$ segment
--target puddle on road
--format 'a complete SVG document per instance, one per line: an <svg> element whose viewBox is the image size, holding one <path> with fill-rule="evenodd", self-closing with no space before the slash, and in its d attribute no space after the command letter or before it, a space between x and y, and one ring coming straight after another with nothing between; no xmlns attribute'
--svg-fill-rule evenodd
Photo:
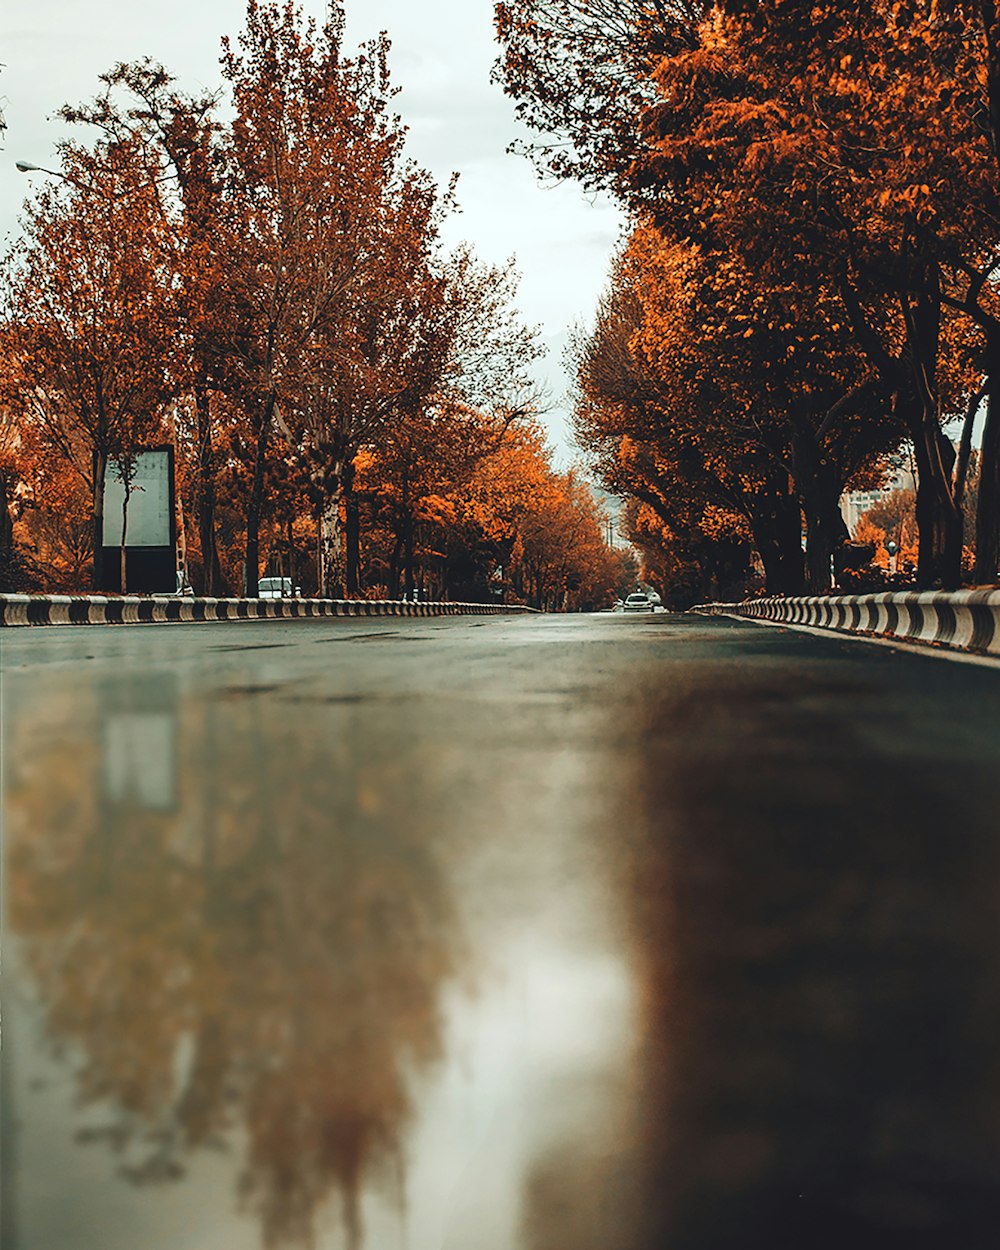
<svg viewBox="0 0 1000 1250"><path fill-rule="evenodd" d="M36 670L29 700L6 718L3 1250L284 1250L311 1244L319 1250L882 1250L993 1250L1000 1199L1000 1119L997 780L980 731L955 747L954 717L905 719L892 688L850 686L851 665L833 658L821 682L763 665L670 679L645 699L617 678L577 689L579 673L553 663L540 689L499 676L479 688L463 670L434 697L409 687L391 699L332 692L325 672L302 700L302 673L280 694L225 699L157 670L141 681ZM278 680L264 668L225 680ZM886 748L873 731L887 721L895 727Z"/></svg>
<svg viewBox="0 0 1000 1250"><path fill-rule="evenodd" d="M456 734L453 704L281 704L272 699L218 699L187 692L165 671L130 681L39 683L28 706L8 718L6 812L5 1248L73 1246L75 1250L233 1250L314 1245L322 1250L537 1250L629 1246L630 1128L636 1101L632 1024L635 1002L607 845L620 795L608 793L594 759L559 741L512 755L509 734L524 708L491 702L491 728ZM501 763L489 746L509 742Z"/></svg>

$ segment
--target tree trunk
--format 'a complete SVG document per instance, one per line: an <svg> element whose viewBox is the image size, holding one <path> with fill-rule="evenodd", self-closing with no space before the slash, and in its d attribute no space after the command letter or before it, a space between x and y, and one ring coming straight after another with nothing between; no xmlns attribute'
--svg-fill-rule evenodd
<svg viewBox="0 0 1000 1250"><path fill-rule="evenodd" d="M928 414L922 413L918 421L907 422L912 433L917 472L917 483L915 508L919 543L917 577L918 586L923 589L935 588L954 589L961 583L962 517L952 495L951 464L954 454L949 442L940 431L935 416L928 419Z"/></svg>
<svg viewBox="0 0 1000 1250"><path fill-rule="evenodd" d="M0 591L16 591L22 589L18 575L13 532L13 522L10 510L11 489L14 475L0 469Z"/></svg>
<svg viewBox="0 0 1000 1250"><path fill-rule="evenodd" d="M215 522L214 450L212 443L211 413L208 391L204 384L195 386L195 401L197 417L198 448L197 461L197 501L198 528L203 566L202 593L209 596L224 596L228 591L222 572L217 549Z"/></svg>
<svg viewBox="0 0 1000 1250"><path fill-rule="evenodd" d="M755 547L764 566L766 592L770 595L800 595L804 589L804 560L801 541L802 517L799 502L788 489L773 485L757 493L753 498L753 509L750 518Z"/></svg>
<svg viewBox="0 0 1000 1250"><path fill-rule="evenodd" d="M804 509L806 528L806 578L808 591L813 594L819 594L831 588L833 581L833 567L835 554L849 538L849 532L839 509L839 493L836 499L820 497Z"/></svg>
<svg viewBox="0 0 1000 1250"><path fill-rule="evenodd" d="M981 453L979 491L976 521L976 555L974 577L977 584L990 585L996 583L1000 564L1000 395L994 395L1000 384L1000 371L994 375L996 383L991 379Z"/></svg>
<svg viewBox="0 0 1000 1250"><path fill-rule="evenodd" d="M407 517L404 533L403 554L404 579L407 599L412 599L415 587L414 570L414 548L415 526L412 517Z"/></svg>
<svg viewBox="0 0 1000 1250"><path fill-rule="evenodd" d="M122 529L120 549L120 590L123 595L127 593L127 552L126 545L128 509L130 493L130 475L120 470L122 476L123 488L122 517Z"/></svg>
<svg viewBox="0 0 1000 1250"><path fill-rule="evenodd" d="M1000 346L992 335L987 344L987 413L981 453L979 495L976 520L976 553L974 576L976 584L996 584L1000 563L1000 393L994 401L994 395L1000 386ZM1000 175L1000 17L994 0L978 0L986 47L985 82L990 126L990 144L997 170Z"/></svg>
<svg viewBox="0 0 1000 1250"><path fill-rule="evenodd" d="M246 553L244 577L244 594L254 598L258 596L259 566L259 531L262 512L267 451L276 397L272 390L265 403L258 432L252 486L246 514Z"/></svg>
<svg viewBox="0 0 1000 1250"><path fill-rule="evenodd" d="M98 592L104 589L103 545L104 532L104 499L107 458L103 452L97 451L94 457L94 468L92 506L92 538L93 556L91 589Z"/></svg>
<svg viewBox="0 0 1000 1250"><path fill-rule="evenodd" d="M316 595L321 598L325 597L325 588L323 582L323 536L322 505L318 502L315 507L315 528L316 532L315 561Z"/></svg>
<svg viewBox="0 0 1000 1250"><path fill-rule="evenodd" d="M917 581L921 588L955 589L961 581L962 516L954 500L952 474L954 450L940 430L940 398L936 378L941 330L941 307L938 292L939 274L937 263L913 253L913 261L927 288L913 301L906 297L900 300L907 337L907 360L909 376L902 381L902 415L913 441L918 468L917 515L919 546ZM904 256L908 254L908 245L904 245Z"/></svg>
<svg viewBox="0 0 1000 1250"><path fill-rule="evenodd" d="M988 393L988 387L983 387L974 393L968 400L956 459L953 484L953 497L957 508L962 509L967 482L972 450L972 439L976 415L983 399Z"/></svg>
<svg viewBox="0 0 1000 1250"><path fill-rule="evenodd" d="M397 601L400 596L400 567L403 545L403 538L401 533L396 533L392 551L389 562L389 598Z"/></svg>
<svg viewBox="0 0 1000 1250"><path fill-rule="evenodd" d="M338 484L336 489L329 494L321 507L318 530L319 534L318 577L321 597L338 599L344 596L344 560L343 537L340 518L340 508L342 496L342 486ZM341 479L338 473L338 483Z"/></svg>
<svg viewBox="0 0 1000 1250"><path fill-rule="evenodd" d="M9 552L13 547L13 523L10 512L10 480L7 473L0 469L0 551Z"/></svg>
<svg viewBox="0 0 1000 1250"><path fill-rule="evenodd" d="M791 442L793 479L796 493L802 508L806 534L806 580L809 593L820 594L830 589L833 581L832 568L834 553L850 536L840 510L839 502L843 487L841 476L831 464L806 415L798 420Z"/></svg>
<svg viewBox="0 0 1000 1250"><path fill-rule="evenodd" d="M360 513L358 500L353 491L353 469L348 469L346 477L344 493L345 503L346 584L347 597L357 597L360 591Z"/></svg>

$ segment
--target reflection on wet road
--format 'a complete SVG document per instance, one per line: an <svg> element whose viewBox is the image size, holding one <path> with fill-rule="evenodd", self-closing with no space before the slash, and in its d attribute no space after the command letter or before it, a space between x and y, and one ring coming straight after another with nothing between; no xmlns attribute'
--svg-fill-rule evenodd
<svg viewBox="0 0 1000 1250"><path fill-rule="evenodd" d="M599 618L313 623L24 630L3 638L5 807L4 1250L243 1250L313 1245L326 1250L738 1250L754 1247L995 1247L1000 1210L1000 672L716 620Z"/></svg>

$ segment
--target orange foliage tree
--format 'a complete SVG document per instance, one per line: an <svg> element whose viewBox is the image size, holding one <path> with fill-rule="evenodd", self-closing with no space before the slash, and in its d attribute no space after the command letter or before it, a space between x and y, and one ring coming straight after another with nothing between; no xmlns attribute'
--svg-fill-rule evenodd
<svg viewBox="0 0 1000 1250"><path fill-rule="evenodd" d="M7 284L4 313L11 351L5 377L6 403L20 421L86 483L91 503L92 587L99 590L106 584L102 560L105 478L113 465L128 487L136 452L160 432L163 404L170 396L176 314L168 252L155 184L160 169L148 162L142 143L124 138L99 145L93 153L67 145L63 151L64 181L43 191L28 209L24 234L5 261Z"/></svg>
<svg viewBox="0 0 1000 1250"><path fill-rule="evenodd" d="M646 550L652 535L660 534L672 547L671 566L689 568L682 579L688 601L714 593L737 594L749 571L747 538L752 535L773 592L800 591L803 575L800 508L789 488L789 471L767 441L766 413L747 409L738 369L727 369L724 349L705 353L692 329L693 300L684 294L693 265L683 249L658 255L655 235L636 235L615 265L611 287L601 303L594 331L574 344L578 378L575 424L578 439L587 452L591 467L609 490L638 499L658 520L658 525L645 524ZM675 337L676 350L664 350L664 326ZM633 508L630 518L649 517ZM724 515L730 519L721 529L717 520Z"/></svg>
<svg viewBox="0 0 1000 1250"><path fill-rule="evenodd" d="M730 340L773 321L775 294L785 308L786 353L854 357L823 412L881 426L889 409L900 439L909 436L917 460L922 582L954 585L961 553L960 478L941 422L967 407L996 359L995 243L998 223L996 157L987 140L999 115L996 20L989 4L877 3L864 8L834 0L808 9L787 0L723 0L712 6L652 6L643 20L566 0L522 0L498 7L498 30L505 49L500 70L524 117L542 133L535 153L556 174L577 176L582 168L655 224L668 242L692 245L717 272L741 269L742 298L728 294L717 315ZM573 83L593 69L599 85L613 65L632 85L619 94L640 137L616 138L622 127L597 110L598 139L587 136L577 117ZM991 501L993 413L987 419L978 529L985 572L996 575L992 534L1000 522L1000 507ZM790 387L780 415L786 422L817 399L805 372ZM830 450L821 438L818 457L797 455L799 498L814 494L803 459L817 461L816 486ZM746 383L773 395L773 361L763 357ZM552 136L570 145L572 158L553 157ZM869 409L846 410L867 387ZM711 341L718 326L708 326L694 335ZM818 328L813 313L823 309L827 326ZM822 560L811 561L814 580Z"/></svg>
<svg viewBox="0 0 1000 1250"><path fill-rule="evenodd" d="M68 122L97 128L111 143L128 136L145 144L150 159L160 163L170 176L156 180L161 217L168 223L178 312L177 328L175 429L178 424L182 449L190 441L190 504L197 518L197 535L203 573L198 587L208 595L224 593L227 587L219 562L216 538L216 481L218 470L212 383L218 355L217 314L226 281L217 244L222 193L221 162L218 139L221 124L215 115L218 98L214 93L191 95L179 91L166 69L149 58L131 64L119 63L100 77L102 89L92 103L60 109L60 116Z"/></svg>
<svg viewBox="0 0 1000 1250"><path fill-rule="evenodd" d="M407 385L401 389L395 412L369 467L367 491L393 535L393 550L388 563L388 581L393 593L411 594L415 588L414 550L419 528L446 524L451 512L426 501L462 491L481 459L496 449L512 425L536 411L539 398L529 369L540 353L535 331L523 323L514 305L518 276L511 263L499 267L479 264L465 246L427 273L423 316L415 321L416 347ZM444 576L441 585L461 583L462 578ZM381 475L381 484L374 483L372 470Z"/></svg>
<svg viewBox="0 0 1000 1250"><path fill-rule="evenodd" d="M404 204L425 206L434 196L426 176L402 167L403 128L387 107L390 92L384 38L352 60L342 56L343 13L332 5L322 28L301 23L294 5L250 2L239 54L227 44L222 67L232 90L236 116L227 136L228 188L223 254L229 281L228 339L223 339L227 385L243 406L247 421L246 450L252 469L246 512L246 583L254 592L259 563L258 534L270 445L280 414L300 407L319 371L319 395L313 385L312 404L319 406L335 364L367 371L350 316L373 290L376 273L392 271L384 242ZM311 440L310 452L322 462L320 587L326 590L339 562L339 489L349 457L338 429Z"/></svg>
<svg viewBox="0 0 1000 1250"><path fill-rule="evenodd" d="M972 327L948 328L943 315L961 285L955 262L972 263L989 241L983 218L996 217L991 186L983 177L984 148L962 110L948 117L964 71L955 65L954 33L926 18L919 5L872 5L859 19L853 6L833 2L815 9L803 30L796 7L776 0L764 5L719 4L703 27L699 49L663 61L656 72L663 100L647 114L647 126L655 152L639 177L674 229L709 238L744 256L766 280L795 283L808 301L826 286L834 293L866 362L892 396L895 418L912 441L918 467L922 582L956 584L961 550L961 518L953 496L951 446L940 430L942 417L956 411L976 381L968 372L954 388L955 361L945 356ZM930 191L963 183L960 200Z"/></svg>

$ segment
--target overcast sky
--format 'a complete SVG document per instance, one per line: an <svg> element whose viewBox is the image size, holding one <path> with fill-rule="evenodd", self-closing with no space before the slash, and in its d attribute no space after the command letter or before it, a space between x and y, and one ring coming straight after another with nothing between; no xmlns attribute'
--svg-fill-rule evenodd
<svg viewBox="0 0 1000 1250"><path fill-rule="evenodd" d="M492 41L492 0L347 0L349 48L385 28L392 39L391 67L396 85L403 88L395 103L410 128L409 152L442 182L457 170L462 212L448 225L447 242L469 241L482 259L498 263L515 254L523 276L519 303L529 322L541 324L550 355L545 367L556 408L545 417L561 465L571 458L562 394L567 384L559 361L568 328L578 319L589 320L603 285L621 220L612 205L589 202L575 186L542 187L528 161L504 151L516 133L511 102L489 80L496 49ZM35 176L16 172L15 160L52 164L55 144L65 129L53 116L61 103L85 100L96 92L98 74L116 62L150 56L163 62L185 90L219 86L219 40L224 33L235 37L242 26L244 0L7 0L0 18L0 88L8 129L0 164L0 233L7 238L16 232L19 207ZM321 17L324 0L303 0L304 11Z"/></svg>

